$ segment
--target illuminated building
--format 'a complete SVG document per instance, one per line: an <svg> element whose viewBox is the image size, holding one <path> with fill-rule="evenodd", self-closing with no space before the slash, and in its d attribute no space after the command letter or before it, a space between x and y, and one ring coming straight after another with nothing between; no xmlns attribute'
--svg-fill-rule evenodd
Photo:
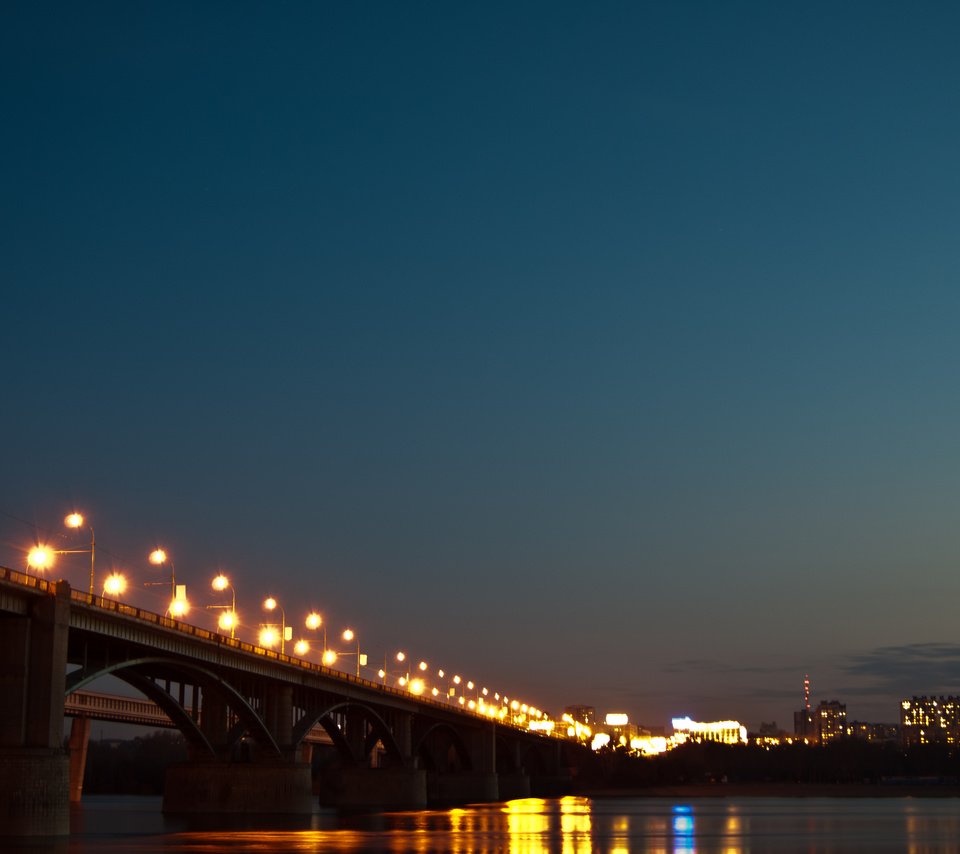
<svg viewBox="0 0 960 854"><path fill-rule="evenodd" d="M675 731L675 738L679 741L687 740L698 741L714 741L728 744L747 743L747 729L737 721L697 722L686 717L684 718L674 718L671 723Z"/></svg>
<svg viewBox="0 0 960 854"><path fill-rule="evenodd" d="M642 735L650 735L648 732L629 722L628 715L623 713L610 713L605 716L604 724L598 728L598 733L606 733L609 737L609 743L616 747L628 747L636 739Z"/></svg>
<svg viewBox="0 0 960 854"><path fill-rule="evenodd" d="M565 707L564 714L570 717L574 721L591 728L595 727L595 707L584 705L574 705Z"/></svg>
<svg viewBox="0 0 960 854"><path fill-rule="evenodd" d="M915 696L909 700L901 700L901 739L904 747L929 744L956 745L960 740L960 697L951 696L941 697Z"/></svg>
<svg viewBox="0 0 960 854"><path fill-rule="evenodd" d="M857 721L852 721L847 724L847 737L874 743L897 742L900 738L900 727L894 724L872 723Z"/></svg>
<svg viewBox="0 0 960 854"><path fill-rule="evenodd" d="M821 744L826 744L843 738L847 735L846 714L846 705L834 700L832 701L821 701L814 714L814 719L817 729L817 736Z"/></svg>
<svg viewBox="0 0 960 854"><path fill-rule="evenodd" d="M794 712L794 734L799 738L813 741L817 736L817 728L813 716L813 714L809 708L805 708Z"/></svg>

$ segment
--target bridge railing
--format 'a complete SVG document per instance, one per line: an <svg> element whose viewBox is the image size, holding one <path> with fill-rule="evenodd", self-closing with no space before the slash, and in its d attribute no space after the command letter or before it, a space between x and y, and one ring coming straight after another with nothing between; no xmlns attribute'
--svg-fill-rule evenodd
<svg viewBox="0 0 960 854"><path fill-rule="evenodd" d="M433 698L418 695L412 698L409 692L378 682L268 649L228 636L102 596L71 588L71 600L87 606L120 614L168 629L193 636L199 639L250 654L268 658L290 666L408 700L414 699L419 703L454 712L484 719L491 719L479 711L470 711ZM5 567L0 567L0 580L6 580L53 596L56 591L56 583L42 578ZM524 726L496 717L495 721L501 725L526 730ZM553 737L563 737L561 733L550 733Z"/></svg>

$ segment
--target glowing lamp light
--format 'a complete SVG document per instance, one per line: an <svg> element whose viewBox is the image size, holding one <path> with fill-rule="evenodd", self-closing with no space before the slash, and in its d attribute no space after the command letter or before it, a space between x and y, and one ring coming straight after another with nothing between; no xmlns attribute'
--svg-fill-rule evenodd
<svg viewBox="0 0 960 854"><path fill-rule="evenodd" d="M406 686L407 682L407 681L406 677L402 676L398 678L398 684L401 688L402 687Z"/></svg>
<svg viewBox="0 0 960 854"><path fill-rule="evenodd" d="M218 619L218 625L221 630L225 631L229 631L237 627L238 619L236 612L227 610L221 613Z"/></svg>
<svg viewBox="0 0 960 854"><path fill-rule="evenodd" d="M597 733L594 737L591 744L591 748L596 751L610 743L610 736L606 733Z"/></svg>
<svg viewBox="0 0 960 854"><path fill-rule="evenodd" d="M386 675L386 671L383 668L379 669L377 674L379 678L383 679Z"/></svg>
<svg viewBox="0 0 960 854"><path fill-rule="evenodd" d="M29 567L38 570L45 570L51 568L54 562L54 551L45 545L38 545L29 551L27 557L27 563Z"/></svg>
<svg viewBox="0 0 960 854"><path fill-rule="evenodd" d="M64 520L65 526L71 528L81 528L84 524L84 517L79 513L74 512L67 515Z"/></svg>
<svg viewBox="0 0 960 854"><path fill-rule="evenodd" d="M171 601L169 608L170 615L175 618L180 618L186 615L189 611L189 604L186 599L176 598Z"/></svg>
<svg viewBox="0 0 960 854"><path fill-rule="evenodd" d="M435 687L433 687L431 691L432 696L437 697L439 694L439 690Z"/></svg>
<svg viewBox="0 0 960 854"><path fill-rule="evenodd" d="M401 663L405 661L406 657L405 653L399 650L396 654L396 660Z"/></svg>
<svg viewBox="0 0 960 854"><path fill-rule="evenodd" d="M112 573L105 578L104 587L104 594L114 597L118 597L124 593L127 587L127 582L124 576L119 573Z"/></svg>
<svg viewBox="0 0 960 854"><path fill-rule="evenodd" d="M453 680L454 684L459 685L461 684L461 677L458 675L454 675Z"/></svg>
<svg viewBox="0 0 960 854"><path fill-rule="evenodd" d="M605 718L605 722L607 726L621 727L628 725L628 715L623 713L608 713Z"/></svg>
<svg viewBox="0 0 960 854"><path fill-rule="evenodd" d="M262 647L267 648L271 648L279 642L279 633L272 627L263 627L259 633L259 642Z"/></svg>
<svg viewBox="0 0 960 854"><path fill-rule="evenodd" d="M423 672L427 671L428 667L428 665L426 661L420 661L418 666L419 670Z"/></svg>
<svg viewBox="0 0 960 854"><path fill-rule="evenodd" d="M337 658L336 652L332 650L325 650L322 657L322 661L324 665L328 666L332 666L336 662Z"/></svg>
<svg viewBox="0 0 960 854"><path fill-rule="evenodd" d="M309 643L305 640L301 639L296 642L294 647L294 651L296 655L301 657L307 654L310 648Z"/></svg>
<svg viewBox="0 0 960 854"><path fill-rule="evenodd" d="M409 684L409 691L413 694L418 696L423 694L425 689L425 682L421 679L417 678L411 680Z"/></svg>
<svg viewBox="0 0 960 854"><path fill-rule="evenodd" d="M342 634L343 641L349 642L353 640L355 636L355 634L352 629L346 628Z"/></svg>
<svg viewBox="0 0 960 854"><path fill-rule="evenodd" d="M167 554L162 548L158 548L151 552L148 559L151 564L158 566L164 564L167 559Z"/></svg>
<svg viewBox="0 0 960 854"><path fill-rule="evenodd" d="M467 685L467 689L469 690L473 690L475 686L473 682L468 680Z"/></svg>
<svg viewBox="0 0 960 854"><path fill-rule="evenodd" d="M444 678L445 674L443 670L439 668L438 673L438 677L440 678Z"/></svg>
<svg viewBox="0 0 960 854"><path fill-rule="evenodd" d="M263 608L269 611L272 611L276 609L278 604L276 599L272 597L268 597L268 598L264 600Z"/></svg>
<svg viewBox="0 0 960 854"><path fill-rule="evenodd" d="M229 580L226 575L221 573L212 579L211 585L214 590L220 592L226 590L229 586Z"/></svg>
<svg viewBox="0 0 960 854"><path fill-rule="evenodd" d="M322 624L322 616L316 612L312 612L307 615L305 622L306 628L310 630L317 630Z"/></svg>

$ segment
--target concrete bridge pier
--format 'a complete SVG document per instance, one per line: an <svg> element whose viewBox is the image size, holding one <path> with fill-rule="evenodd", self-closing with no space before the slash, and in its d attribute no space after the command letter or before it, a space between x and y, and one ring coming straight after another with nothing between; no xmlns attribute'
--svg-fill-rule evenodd
<svg viewBox="0 0 960 854"><path fill-rule="evenodd" d="M88 717L76 717L72 719L70 735L68 744L69 752L69 799L71 803L79 803L82 796L84 776L90 736L91 722Z"/></svg>
<svg viewBox="0 0 960 854"><path fill-rule="evenodd" d="M453 804L491 802L500 800L499 781L496 769L496 724L491 722L468 735L467 745L470 765L465 768L440 768L430 776L428 784L429 801L439 804Z"/></svg>
<svg viewBox="0 0 960 854"><path fill-rule="evenodd" d="M311 814L313 807L310 763L299 760L298 751L291 745L292 727L292 686L272 683L267 688L265 699L265 724L281 754L266 758L266 749L254 751L255 761L228 761L226 754L226 704L216 692L208 690L202 693L201 727L214 750L215 756L196 757L168 768L164 788L163 811L169 813L217 814L230 813L269 814Z"/></svg>
<svg viewBox="0 0 960 854"><path fill-rule="evenodd" d="M0 617L0 836L61 836L69 834L69 760L62 741L70 599L70 586L61 580L56 586L56 595L42 597L31 603L29 614L5 614Z"/></svg>
<svg viewBox="0 0 960 854"><path fill-rule="evenodd" d="M214 761L177 763L168 768L164 787L163 808L164 813L197 814L311 814L312 800L310 766L302 763L284 762L224 762Z"/></svg>
<svg viewBox="0 0 960 854"><path fill-rule="evenodd" d="M390 716L388 725L401 755L395 756L384 767L374 767L373 757L365 754L368 742L365 719L358 709L347 712L344 737L351 753L350 757L343 756L335 777L319 794L322 803L348 808L371 807L398 809L415 809L427 806L427 773L417 768L411 755L412 715L398 711Z"/></svg>
<svg viewBox="0 0 960 854"><path fill-rule="evenodd" d="M521 771L500 773L497 777L498 783L498 799L504 801L530 797L531 793L531 780L529 776Z"/></svg>

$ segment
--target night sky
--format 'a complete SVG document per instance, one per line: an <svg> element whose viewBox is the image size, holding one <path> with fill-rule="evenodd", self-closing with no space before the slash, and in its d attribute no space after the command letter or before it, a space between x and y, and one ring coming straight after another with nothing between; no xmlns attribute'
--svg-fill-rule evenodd
<svg viewBox="0 0 960 854"><path fill-rule="evenodd" d="M396 649L552 711L580 702L659 726L673 715L777 722L789 729L809 671L814 699L846 700L850 719L896 721L901 695L960 692L960 393L960 10L955 3L352 3L7 3L0 9L0 266L4 404L0 421L0 563L19 568L34 537L82 548L83 537L62 538L62 516L76 507L96 526L98 571L121 566L135 579L134 602L160 612L165 606L146 552L164 544L195 605L215 601L208 581L221 566L234 578L244 623L256 624L263 595L274 593L293 622L314 605L334 631L352 625L374 664ZM84 556L62 556L53 574L86 588ZM211 625L214 613L193 609L197 624Z"/></svg>

